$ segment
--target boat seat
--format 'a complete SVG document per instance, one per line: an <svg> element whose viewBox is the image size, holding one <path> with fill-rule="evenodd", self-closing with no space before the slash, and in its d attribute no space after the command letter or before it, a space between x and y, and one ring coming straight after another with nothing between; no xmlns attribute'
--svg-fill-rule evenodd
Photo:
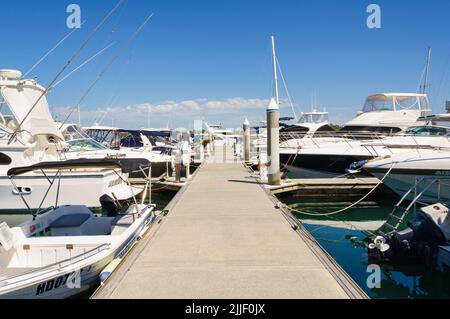
<svg viewBox="0 0 450 319"><path fill-rule="evenodd" d="M50 225L52 236L78 236L82 234L81 227L88 219L92 217L92 214L82 213L77 214L70 214L64 215L53 221Z"/></svg>
<svg viewBox="0 0 450 319"><path fill-rule="evenodd" d="M52 228L71 227L75 227L80 226L88 219L92 216L89 214L82 213L80 214L72 214L64 215L60 217L51 223L50 226Z"/></svg>

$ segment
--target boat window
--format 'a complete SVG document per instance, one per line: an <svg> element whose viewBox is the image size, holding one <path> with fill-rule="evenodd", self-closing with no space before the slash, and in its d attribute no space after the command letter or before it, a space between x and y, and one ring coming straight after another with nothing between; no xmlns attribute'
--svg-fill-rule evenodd
<svg viewBox="0 0 450 319"><path fill-rule="evenodd" d="M9 156L3 153L0 153L0 165L7 165L11 164L12 160Z"/></svg>
<svg viewBox="0 0 450 319"><path fill-rule="evenodd" d="M362 126L346 126L341 129L341 132L348 132L369 133L389 134L393 134L397 133L401 131L401 129L397 127L382 127Z"/></svg>
<svg viewBox="0 0 450 319"><path fill-rule="evenodd" d="M313 112L311 113L303 113L299 120L298 119L298 123L312 123L317 124L321 123L328 122L328 113L324 112L323 113L317 112Z"/></svg>
<svg viewBox="0 0 450 319"><path fill-rule="evenodd" d="M424 126L419 126L421 127L417 127L409 128L405 133L406 135L419 136L444 136L448 134L448 129L444 127Z"/></svg>
<svg viewBox="0 0 450 319"><path fill-rule="evenodd" d="M89 137L82 129L75 125L69 125L63 132L64 139L68 143L69 147L69 152L82 151L86 151L101 150L106 149L106 147Z"/></svg>
<svg viewBox="0 0 450 319"><path fill-rule="evenodd" d="M332 127L328 125L325 125L321 127L315 132L333 132L335 131Z"/></svg>
<svg viewBox="0 0 450 319"><path fill-rule="evenodd" d="M366 112L380 111L389 110L393 110L393 97L391 97L383 95L375 95L367 98L363 110L364 114Z"/></svg>
<svg viewBox="0 0 450 319"><path fill-rule="evenodd" d="M2 125L8 128L13 131L18 127L18 123L15 117L6 101L4 99L2 95L0 93L0 125Z"/></svg>
<svg viewBox="0 0 450 319"><path fill-rule="evenodd" d="M396 110L411 110L428 109L428 100L426 96L401 96L403 95L395 96L378 95L368 96L363 109L363 112L383 111Z"/></svg>
<svg viewBox="0 0 450 319"><path fill-rule="evenodd" d="M393 99L395 100L396 108L397 109L401 109L405 110L412 109L419 109L419 99L416 97L401 96L397 96Z"/></svg>

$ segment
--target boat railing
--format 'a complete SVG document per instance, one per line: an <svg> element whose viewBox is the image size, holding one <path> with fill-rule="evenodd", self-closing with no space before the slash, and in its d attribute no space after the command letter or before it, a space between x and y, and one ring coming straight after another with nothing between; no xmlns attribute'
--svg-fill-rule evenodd
<svg viewBox="0 0 450 319"><path fill-rule="evenodd" d="M362 142L367 141L381 141L387 135L374 132L352 132L317 132L313 133L297 132L280 132L280 141L282 148L291 147L288 142L291 141L296 141L298 148L306 145L311 146L311 145L319 148L325 143L339 143L346 142L351 147L355 146L350 142L354 141L358 141Z"/></svg>
<svg viewBox="0 0 450 319"><path fill-rule="evenodd" d="M413 211L414 215L417 211L417 205L425 206L427 203L420 200L426 193L428 197L432 193L434 196L431 201L437 203L442 201L442 188L445 187L450 188L450 176L429 177L427 176L416 176L414 185L406 192L396 205L386 221L378 231L379 235L385 236L390 233L397 231L403 224L407 216ZM436 187L435 196L434 193L429 191L432 187ZM407 202L406 208L402 205L405 201ZM410 200L411 196L413 200ZM430 203L430 200L426 201Z"/></svg>
<svg viewBox="0 0 450 319"><path fill-rule="evenodd" d="M27 277L27 280L37 277L62 268L73 263L82 261L91 257L107 249L110 247L110 243L104 243L92 249L70 258L41 267L32 269L28 271L25 271L0 281L0 288L16 283L16 281L14 280L26 275L35 273L35 275Z"/></svg>

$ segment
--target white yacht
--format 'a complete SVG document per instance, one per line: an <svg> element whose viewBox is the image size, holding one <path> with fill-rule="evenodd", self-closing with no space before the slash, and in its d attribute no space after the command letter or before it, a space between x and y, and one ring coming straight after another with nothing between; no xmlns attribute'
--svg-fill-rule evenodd
<svg viewBox="0 0 450 319"><path fill-rule="evenodd" d="M313 136L303 135L298 138L290 138L280 144L280 160L282 165L287 167L290 172L299 177L334 177L346 174L348 168L353 163L391 154L391 151L383 146L377 147L369 144L382 140L387 136L401 132L412 126L417 125L420 118L430 111L428 107L428 100L426 94L400 93L373 94L367 98L363 111L345 125L339 133L324 133Z"/></svg>
<svg viewBox="0 0 450 319"><path fill-rule="evenodd" d="M56 198L52 199L56 206L33 213L33 219L11 228L5 223L0 223L0 298L40 299L45 298L66 298L78 295L99 283L99 274L112 262L121 258L140 237L154 218L154 206L144 204L144 199L140 204L136 201L126 209L120 209L115 200L107 196L102 198L102 203L108 212L108 216L96 216L86 205L59 205L58 200L60 187L50 184L49 187L57 188ZM75 161L46 162L28 167L10 169L8 175L13 179L32 171L49 171L57 170L59 178L65 174L67 170L79 167L88 167L128 171L119 161L105 160L91 160Z"/></svg>
<svg viewBox="0 0 450 319"><path fill-rule="evenodd" d="M388 174L384 181L386 185L402 196L421 179L424 179L423 184L434 182L425 193L422 200L426 202L432 202L436 200L450 200L450 143L449 136L450 128L448 125L450 118L450 114L441 114L426 117L422 119L427 122L425 125L410 127L403 135L386 138L382 144L375 144L378 148L383 147L388 149L392 153L385 156L380 156L365 163L362 169L381 179L384 175ZM414 194L410 194L410 199Z"/></svg>
<svg viewBox="0 0 450 319"><path fill-rule="evenodd" d="M61 128L61 130L68 147L64 149L63 156L68 159L76 159L87 158L91 159L112 158L143 158L147 160L151 163L151 173L152 177L158 177L164 174L171 169L172 161L172 156L161 150L159 148L156 150L148 139L144 135L139 138L142 140L147 140L146 144L142 148L126 147L121 147L112 149L98 142L85 133L85 132L81 127L76 124L64 124ZM132 172L132 177L143 176L142 172Z"/></svg>
<svg viewBox="0 0 450 319"><path fill-rule="evenodd" d="M33 165L45 161L61 161L61 151L66 145L63 136L54 121L50 113L46 97L42 96L44 89L33 80L21 79L21 72L13 70L0 70L0 195L1 209L10 212L14 210L22 210L26 208L21 197L26 197L29 208L35 209L41 205L51 205L46 196L48 180L55 178L54 174L47 175L42 172L28 172L17 179L17 189L13 188L6 172L13 167ZM114 194L118 200L127 200L142 191L141 187L130 188L122 179L127 176L118 170L112 171L80 169L71 171L63 176L64 184L60 193L60 199L62 203L75 205L84 204L90 207L100 207L99 197L105 194Z"/></svg>

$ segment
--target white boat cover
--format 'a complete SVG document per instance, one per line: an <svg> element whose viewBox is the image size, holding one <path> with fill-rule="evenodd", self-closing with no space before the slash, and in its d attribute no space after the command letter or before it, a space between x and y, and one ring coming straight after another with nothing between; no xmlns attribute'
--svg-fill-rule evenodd
<svg viewBox="0 0 450 319"><path fill-rule="evenodd" d="M25 130L29 132L33 135L51 134L63 140L62 134L53 119L50 113L47 100L45 96L43 96L27 118L26 116L29 111L36 102L43 92L42 89L36 86L26 85L21 86L3 86L1 92L4 98L19 123L25 119L24 123L22 125L22 130Z"/></svg>

